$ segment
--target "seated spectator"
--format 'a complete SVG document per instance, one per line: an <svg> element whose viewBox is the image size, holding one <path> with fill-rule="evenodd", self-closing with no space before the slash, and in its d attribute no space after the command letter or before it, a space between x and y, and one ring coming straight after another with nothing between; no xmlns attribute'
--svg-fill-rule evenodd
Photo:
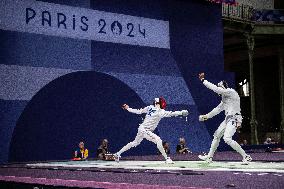
<svg viewBox="0 0 284 189"><path fill-rule="evenodd" d="M241 144L239 145L244 146L248 145L248 143L246 139L244 139L241 143Z"/></svg>
<svg viewBox="0 0 284 189"><path fill-rule="evenodd" d="M271 137L267 137L265 141L264 140L264 144L268 144L266 145L271 144L275 144L275 143L274 139L273 141Z"/></svg>
<svg viewBox="0 0 284 189"><path fill-rule="evenodd" d="M102 160L106 160L106 156L104 155L108 154L108 141L107 139L103 139L101 143L101 144L97 150L97 157Z"/></svg>
<svg viewBox="0 0 284 189"><path fill-rule="evenodd" d="M79 147L76 151L75 149L74 156L74 160L86 160L88 157L88 148L87 150L84 146L84 142L80 142L78 146Z"/></svg>
<svg viewBox="0 0 284 189"><path fill-rule="evenodd" d="M170 154L170 150L169 143L165 141L163 143L163 147L167 155L168 154L169 155Z"/></svg>
<svg viewBox="0 0 284 189"><path fill-rule="evenodd" d="M169 155L170 154L170 150L169 143L165 141L163 143L163 147L167 155L168 154ZM158 153L159 154L161 154L159 150Z"/></svg>
<svg viewBox="0 0 284 189"><path fill-rule="evenodd" d="M191 153L188 147L186 147L186 143L185 138L179 138L179 143L176 148L176 153L179 154L184 154Z"/></svg>

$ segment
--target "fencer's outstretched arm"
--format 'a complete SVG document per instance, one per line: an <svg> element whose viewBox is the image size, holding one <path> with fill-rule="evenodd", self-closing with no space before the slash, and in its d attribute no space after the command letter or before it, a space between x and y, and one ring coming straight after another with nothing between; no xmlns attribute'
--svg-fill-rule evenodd
<svg viewBox="0 0 284 189"><path fill-rule="evenodd" d="M127 112L128 111L132 113L139 114L147 113L148 107L144 107L146 108L139 109L127 108Z"/></svg>
<svg viewBox="0 0 284 189"><path fill-rule="evenodd" d="M221 95L226 93L226 89L225 89L221 87L219 87L210 82L206 80L205 79L205 73L200 73L199 76L199 78L206 87L211 90L215 92L216 93Z"/></svg>
<svg viewBox="0 0 284 189"><path fill-rule="evenodd" d="M216 93L221 95L225 93L226 91L227 90L221 87L219 87L210 82L206 80L204 80L203 83L207 88L215 92Z"/></svg>
<svg viewBox="0 0 284 189"><path fill-rule="evenodd" d="M206 115L206 116L208 119L213 117L217 115L224 110L224 105L222 101L221 103L210 112L207 114Z"/></svg>
<svg viewBox="0 0 284 189"><path fill-rule="evenodd" d="M145 108L140 109L136 109L130 108L127 104L123 104L122 107L123 109L128 111L132 113L139 114L147 113L148 110L150 106L145 107Z"/></svg>
<svg viewBox="0 0 284 189"><path fill-rule="evenodd" d="M162 117L172 117L183 116L187 116L188 115L188 111L187 110L184 110L180 111L163 111L162 113Z"/></svg>

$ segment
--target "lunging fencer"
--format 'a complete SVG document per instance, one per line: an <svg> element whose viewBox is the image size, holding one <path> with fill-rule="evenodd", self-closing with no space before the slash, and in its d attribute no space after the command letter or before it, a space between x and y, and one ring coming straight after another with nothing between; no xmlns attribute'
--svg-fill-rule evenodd
<svg viewBox="0 0 284 189"><path fill-rule="evenodd" d="M146 114L145 117L144 121L140 125L138 129L138 132L134 140L123 147L120 151L113 155L118 163L122 153L130 149L130 148L138 146L142 141L144 139L146 139L156 144L158 149L165 159L167 164L173 163L173 161L167 155L163 147L161 138L152 132L156 129L156 128L161 119L165 117L181 116L185 116L189 115L187 110L177 111L167 111L165 110L166 106L166 102L164 98L160 97L161 98L155 98L154 101L153 105L151 105L141 109L135 109L131 108L126 104L122 105L123 109L124 109L132 113L139 114Z"/></svg>
<svg viewBox="0 0 284 189"><path fill-rule="evenodd" d="M248 155L246 153L237 142L232 139L233 136L238 128L241 127L242 120L240 104L240 98L237 92L233 89L228 87L227 81L220 81L217 86L211 83L205 79L205 73L199 74L199 78L205 86L209 89L213 91L222 97L221 103L215 108L210 112L208 114L199 116L199 121L205 121L213 117L223 111L225 111L225 119L220 125L214 134L214 139L213 139L209 153L206 155L199 155L198 157L202 160L207 162L211 164L213 156L219 145L220 140L223 135L224 142L229 145L243 157L243 164L248 164L248 162L252 161L252 158Z"/></svg>

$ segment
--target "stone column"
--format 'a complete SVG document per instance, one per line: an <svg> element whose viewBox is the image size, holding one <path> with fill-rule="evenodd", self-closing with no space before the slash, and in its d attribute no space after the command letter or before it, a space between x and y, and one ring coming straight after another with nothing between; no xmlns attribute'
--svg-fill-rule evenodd
<svg viewBox="0 0 284 189"><path fill-rule="evenodd" d="M255 96L254 77L254 61L253 63L254 51L255 43L254 36L248 34L246 37L247 37L247 41L249 60L249 68L250 76L249 81L250 89L250 95L251 113L250 123L251 127L251 144L259 144L257 130L256 110L255 103Z"/></svg>
<svg viewBox="0 0 284 189"><path fill-rule="evenodd" d="M281 143L284 144L284 47L280 47L282 48L279 48L279 80L280 98L280 125Z"/></svg>

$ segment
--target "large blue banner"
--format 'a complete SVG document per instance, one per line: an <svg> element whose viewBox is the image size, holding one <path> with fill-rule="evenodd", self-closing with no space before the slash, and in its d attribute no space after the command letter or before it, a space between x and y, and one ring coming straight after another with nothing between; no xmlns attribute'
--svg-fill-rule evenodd
<svg viewBox="0 0 284 189"><path fill-rule="evenodd" d="M71 158L74 149L80 140L84 140L90 152L90 157L95 157L95 151L101 139L108 138L111 152L115 152L124 145L134 139L142 117L123 111L120 105L127 103L134 108L140 108L152 103L155 97L164 96L168 104L167 110L189 109L190 113L188 120L177 118L170 118L162 120L155 132L165 141L170 143L171 151L174 152L179 137L185 137L188 147L194 152L203 152L209 149L212 135L223 117L217 117L205 123L198 122L198 116L211 110L220 102L219 97L206 89L197 77L199 72L208 72L208 79L215 82L225 79L234 87L233 75L224 71L223 56L223 30L221 20L221 7L198 1L165 1L135 0L131 1L103 0L84 1L54 0L35 1L31 0L5 0L0 2L0 81L0 126L0 162L63 159ZM144 140L141 145L124 155L144 155L157 153L156 145Z"/></svg>

